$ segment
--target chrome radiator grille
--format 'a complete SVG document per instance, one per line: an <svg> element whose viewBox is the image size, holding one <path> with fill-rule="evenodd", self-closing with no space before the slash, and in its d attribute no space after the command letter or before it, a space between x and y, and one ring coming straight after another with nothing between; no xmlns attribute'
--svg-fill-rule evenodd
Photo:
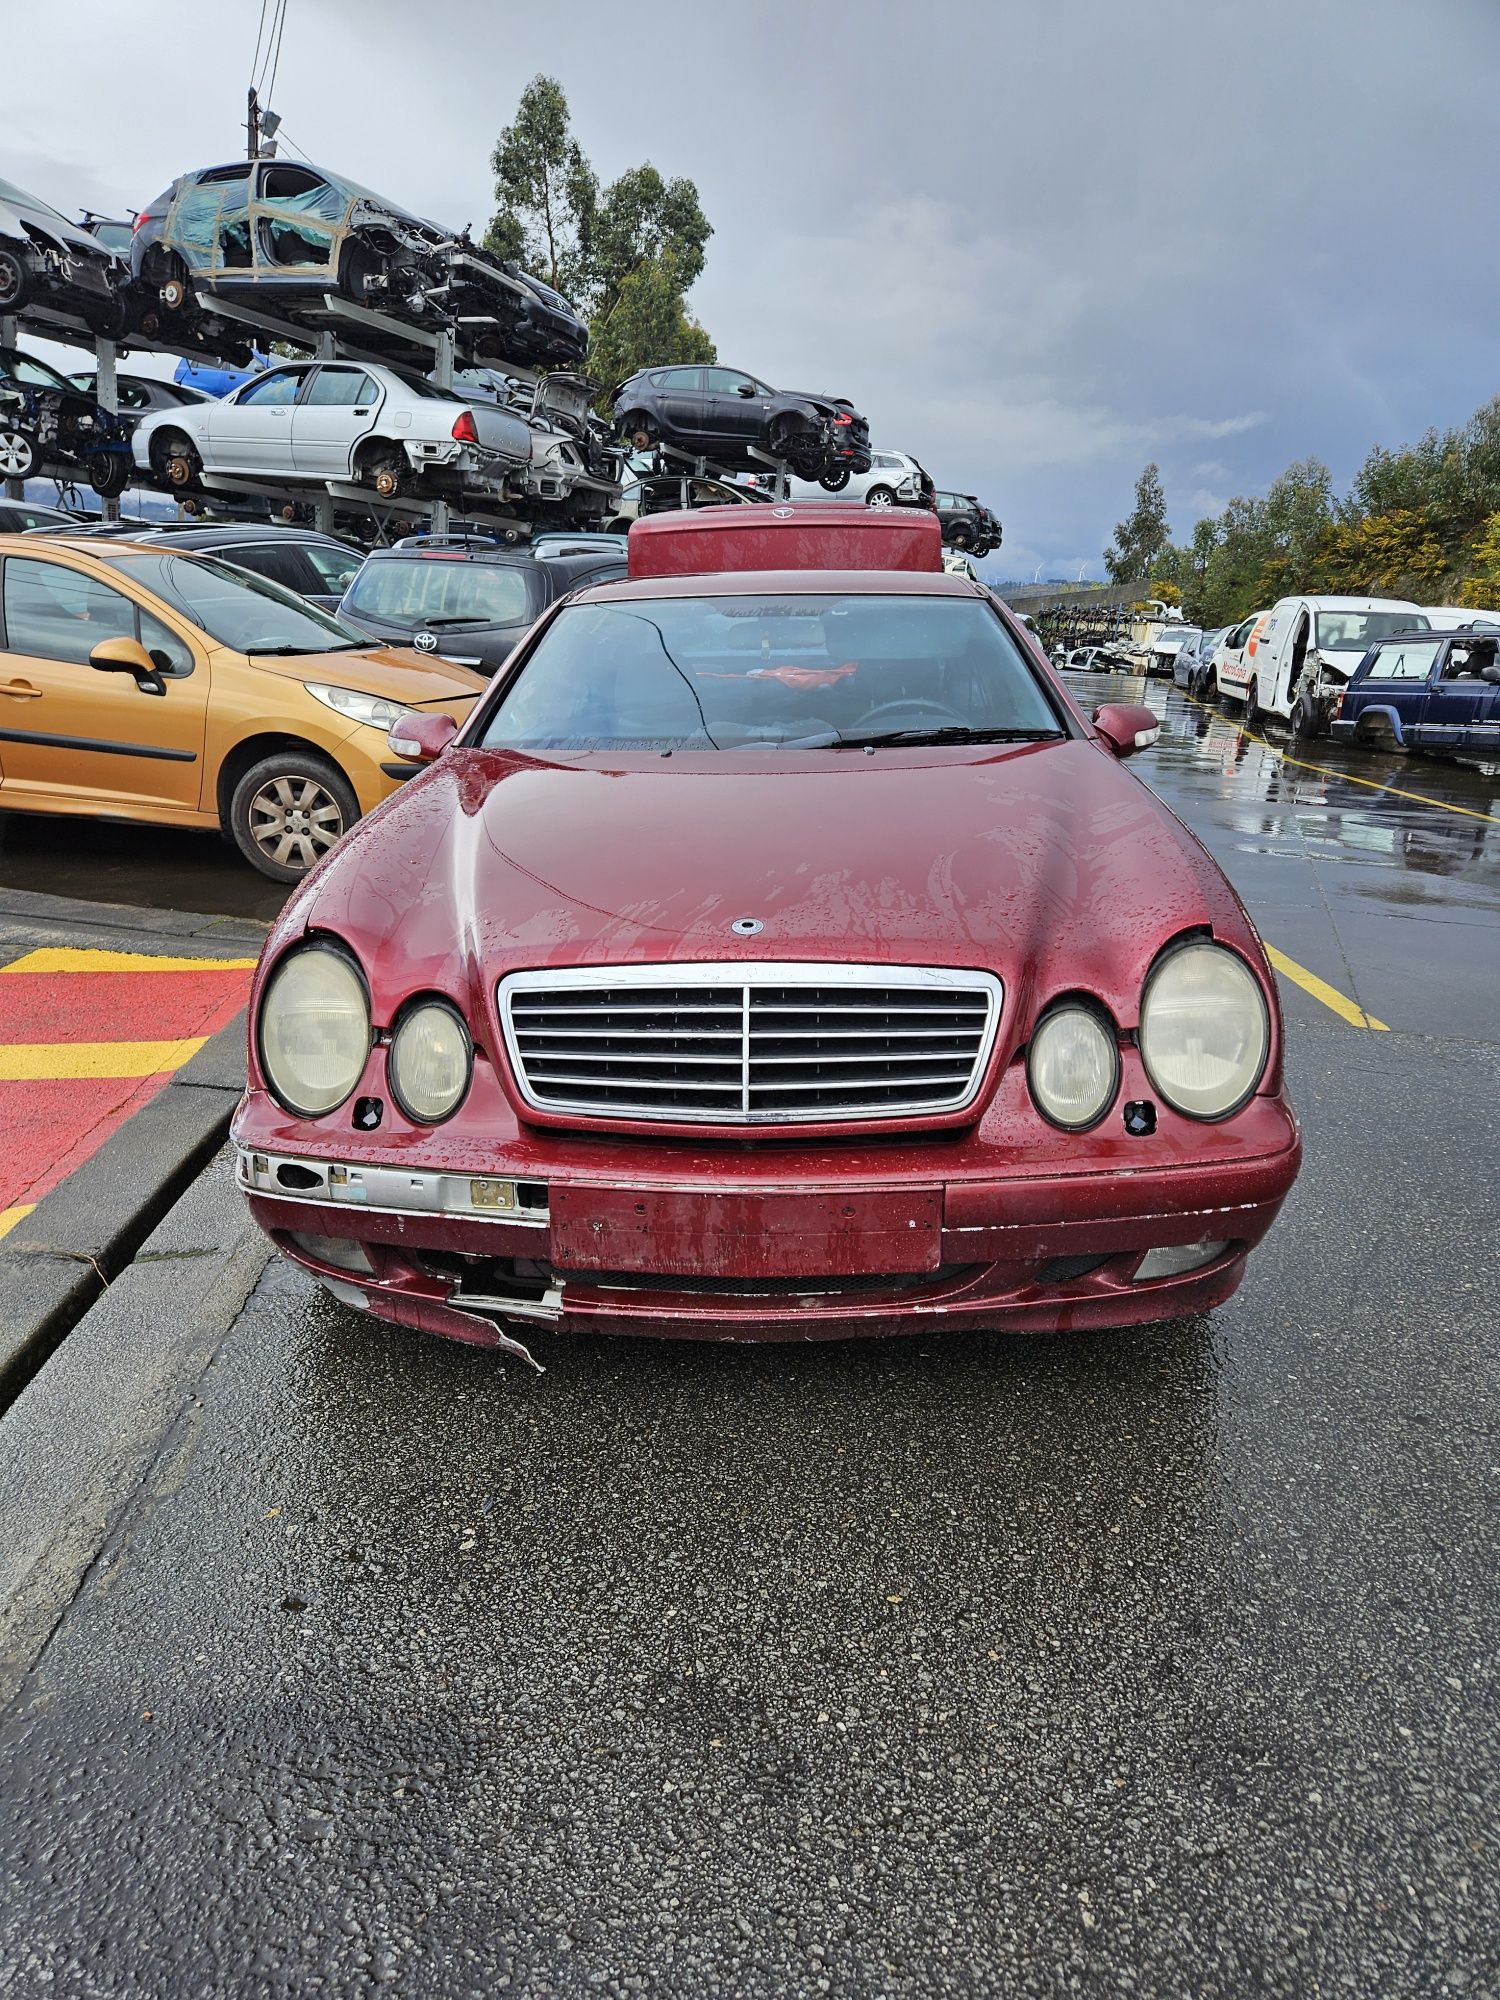
<svg viewBox="0 0 1500 2000"><path fill-rule="evenodd" d="M500 1013L511 1062L524 1099L536 1109L600 1117L741 1125L866 1119L959 1111L976 1095L994 1039L1002 1000L1000 981L985 972L776 962L594 968L509 975L499 986Z"/></svg>

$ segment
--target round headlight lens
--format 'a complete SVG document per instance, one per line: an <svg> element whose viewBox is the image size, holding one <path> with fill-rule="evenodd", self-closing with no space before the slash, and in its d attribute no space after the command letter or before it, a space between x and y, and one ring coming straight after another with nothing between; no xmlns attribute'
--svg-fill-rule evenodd
<svg viewBox="0 0 1500 2000"><path fill-rule="evenodd" d="M1063 1005L1047 1015L1033 1034L1027 1058L1028 1079L1034 1102L1049 1121L1066 1129L1082 1129L1098 1121L1113 1100L1118 1086L1119 1063L1116 1042L1102 1018L1096 1012L1078 1005Z"/></svg>
<svg viewBox="0 0 1500 2000"><path fill-rule="evenodd" d="M372 1041L369 1007L362 981L351 962L339 951L315 944L292 953L272 975L260 1007L259 1040L262 1064L272 1091L286 1109L301 1116L319 1116L337 1107L352 1093L362 1075Z"/></svg>
<svg viewBox="0 0 1500 2000"><path fill-rule="evenodd" d="M391 1088L403 1112L419 1123L436 1123L450 1116L462 1100L468 1088L472 1063L471 1041L462 1021L450 1006L439 1001L422 1002L405 1014L392 1039L389 1062Z"/></svg>
<svg viewBox="0 0 1500 2000"><path fill-rule="evenodd" d="M1260 1080L1269 1048L1269 1014L1260 986L1244 962L1234 952L1210 943L1196 943L1170 953L1149 977L1143 999L1139 1040L1145 1068L1156 1090L1177 1110L1200 1119L1227 1117L1247 1099Z"/></svg>

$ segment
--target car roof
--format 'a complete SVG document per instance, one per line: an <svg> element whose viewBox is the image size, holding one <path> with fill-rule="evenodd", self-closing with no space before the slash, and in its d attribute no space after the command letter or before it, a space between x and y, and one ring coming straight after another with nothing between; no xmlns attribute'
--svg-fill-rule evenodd
<svg viewBox="0 0 1500 2000"><path fill-rule="evenodd" d="M973 579L941 571L887 570L718 571L714 572L613 581L597 584L581 594L589 601L605 602L688 596L784 597L794 595L926 595L988 598L989 593Z"/></svg>

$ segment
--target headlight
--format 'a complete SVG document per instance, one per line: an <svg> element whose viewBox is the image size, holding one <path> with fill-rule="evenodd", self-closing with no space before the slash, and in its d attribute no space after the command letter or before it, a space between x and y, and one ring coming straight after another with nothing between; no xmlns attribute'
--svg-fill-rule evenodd
<svg viewBox="0 0 1500 2000"><path fill-rule="evenodd" d="M284 1108L300 1116L321 1116L344 1102L360 1081L371 1044L370 1012L363 983L352 964L338 949L316 944L293 951L272 975L261 1004L258 1027L261 1062L269 1085Z"/></svg>
<svg viewBox="0 0 1500 2000"><path fill-rule="evenodd" d="M315 699L353 721L386 730L406 709L402 704L352 689L323 684L305 683L306 690Z"/></svg>
<svg viewBox="0 0 1500 2000"><path fill-rule="evenodd" d="M467 1092L472 1066L472 1047L466 1027L452 1007L445 1002L423 1000L404 1015L391 1041L388 1070L392 1091L402 1111L417 1123L436 1123L451 1115Z"/></svg>
<svg viewBox="0 0 1500 2000"><path fill-rule="evenodd" d="M1088 1007L1068 1003L1047 1014L1033 1034L1027 1058L1028 1079L1033 1099L1045 1118L1064 1129L1079 1130L1096 1123L1114 1099L1118 1086L1119 1067L1117 1045L1102 1018Z"/></svg>
<svg viewBox="0 0 1500 2000"><path fill-rule="evenodd" d="M1244 962L1228 949L1209 943L1196 943L1171 952L1149 976L1143 998L1139 1040L1145 1068L1157 1092L1179 1111L1196 1118L1215 1119L1229 1115L1247 1099L1260 1080L1269 1048L1269 1014L1260 986Z"/></svg>

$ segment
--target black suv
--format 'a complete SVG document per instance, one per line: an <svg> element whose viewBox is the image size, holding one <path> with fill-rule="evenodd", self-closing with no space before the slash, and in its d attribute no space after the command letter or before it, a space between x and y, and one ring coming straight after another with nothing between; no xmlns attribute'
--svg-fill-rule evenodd
<svg viewBox="0 0 1500 2000"><path fill-rule="evenodd" d="M532 624L551 603L584 585L625 577L626 563L619 547L600 547L579 553L564 537L558 553L507 550L481 536L419 536L369 554L339 606L340 620L386 644L408 645L484 673L494 674Z"/></svg>
<svg viewBox="0 0 1500 2000"><path fill-rule="evenodd" d="M870 468L869 425L847 400L818 394L774 390L757 379L728 367L660 367L638 373L614 391L613 408L616 435L640 452L664 445L731 469L753 468L761 461L751 455L756 450L786 465L796 477L822 482L831 492L840 489L850 474Z"/></svg>
<svg viewBox="0 0 1500 2000"><path fill-rule="evenodd" d="M977 511L980 523L980 536L974 545L972 553L983 556L1000 547L1003 537L1003 529L998 517L974 495L959 496L968 500Z"/></svg>
<svg viewBox="0 0 1500 2000"><path fill-rule="evenodd" d="M970 496L948 491L937 491L936 506L944 545L966 553L983 553L979 545L986 539L979 503Z"/></svg>

